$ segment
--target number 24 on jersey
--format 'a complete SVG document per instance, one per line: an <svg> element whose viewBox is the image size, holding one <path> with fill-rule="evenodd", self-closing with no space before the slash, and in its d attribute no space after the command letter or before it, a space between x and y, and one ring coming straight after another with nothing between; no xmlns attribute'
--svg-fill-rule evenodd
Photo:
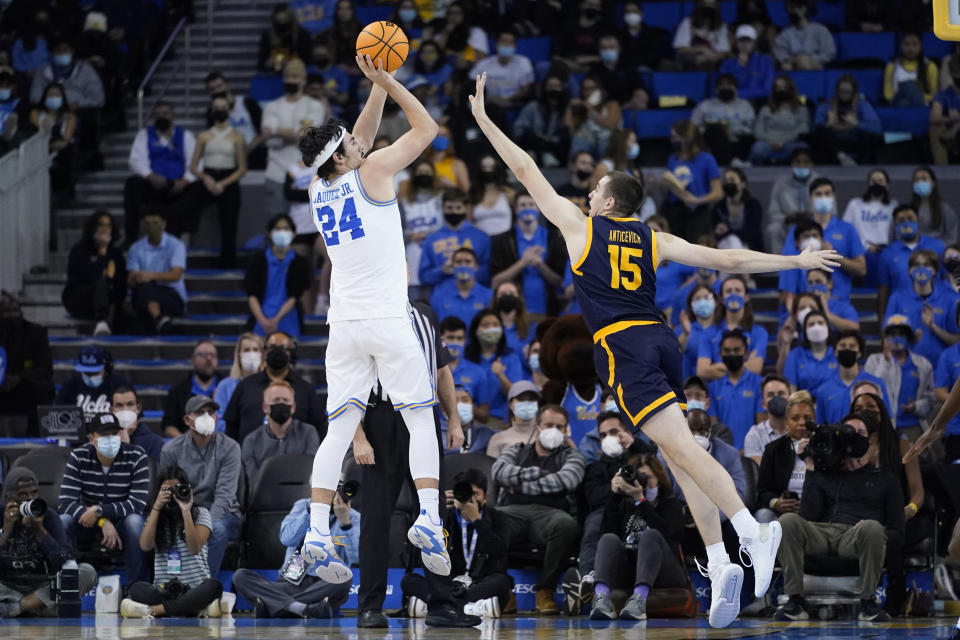
<svg viewBox="0 0 960 640"><path fill-rule="evenodd" d="M365 236L360 217L358 216L354 199L350 197L343 200L343 205L339 223L336 217L336 212L331 206L324 206L317 211L321 225L321 230L327 247L340 244L340 234L349 232L351 240L356 240Z"/></svg>

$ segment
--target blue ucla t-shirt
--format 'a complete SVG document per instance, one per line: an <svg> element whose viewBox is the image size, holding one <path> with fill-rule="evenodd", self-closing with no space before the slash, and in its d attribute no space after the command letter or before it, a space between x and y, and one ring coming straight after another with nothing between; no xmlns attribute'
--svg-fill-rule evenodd
<svg viewBox="0 0 960 640"><path fill-rule="evenodd" d="M832 247L845 258L851 259L864 255L865 251L856 229L848 223L833 216L823 232L824 241L829 242ZM806 288L805 271L798 269L780 271L779 282L779 290L795 294L803 293ZM848 299L851 291L851 278L843 269L834 269L833 274L833 285L832 294L841 299ZM782 253L784 255L798 255L799 251L794 240L793 233L795 226L791 226L788 230Z"/></svg>
<svg viewBox="0 0 960 640"><path fill-rule="evenodd" d="M706 152L700 152L689 161L680 159L673 153L668 160L668 169L675 177L680 184L684 185L689 192L696 196L703 196L711 191L710 181L720 178L719 168L713 155ZM672 192L669 197L672 202L680 201Z"/></svg>

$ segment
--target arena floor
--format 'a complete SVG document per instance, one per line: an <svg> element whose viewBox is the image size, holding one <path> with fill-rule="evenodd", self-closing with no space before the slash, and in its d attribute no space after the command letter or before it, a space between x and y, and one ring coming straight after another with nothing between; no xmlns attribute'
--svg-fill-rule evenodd
<svg viewBox="0 0 960 640"><path fill-rule="evenodd" d="M0 632L3 638L64 640L82 638L105 640L136 638L140 639L249 638L265 639L320 638L335 640L415 640L432 638L447 640L577 640L589 638L604 640L668 640L737 638L898 639L944 640L951 637L956 618L915 619L875 625L852 622L808 622L787 624L754 619L739 620L726 630L711 629L704 618L693 620L653 620L636 623L598 623L586 619L509 617L494 621L485 621L481 627L468 629L427 629L421 620L391 619L389 629L358 629L354 617L341 618L331 622L288 620L260 620L244 616L210 620L182 619L159 620L121 619L114 615L86 615L80 619L48 620L0 620Z"/></svg>

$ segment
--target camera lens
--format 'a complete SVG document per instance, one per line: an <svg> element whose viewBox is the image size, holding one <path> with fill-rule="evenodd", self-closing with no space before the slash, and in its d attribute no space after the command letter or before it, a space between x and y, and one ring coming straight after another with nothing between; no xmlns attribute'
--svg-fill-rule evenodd
<svg viewBox="0 0 960 640"><path fill-rule="evenodd" d="M469 502L473 496L473 486L468 482L463 481L455 483L453 490L454 499L461 503Z"/></svg>
<svg viewBox="0 0 960 640"><path fill-rule="evenodd" d="M631 465L625 465L618 471L623 479L624 480L629 483L633 483L635 479L635 471Z"/></svg>
<svg viewBox="0 0 960 640"><path fill-rule="evenodd" d="M186 501L190 499L192 492L191 488L189 484L180 483L175 486L173 490L176 498L182 501Z"/></svg>
<svg viewBox="0 0 960 640"><path fill-rule="evenodd" d="M348 480L339 484L338 491L345 500L350 500L360 490L360 483L355 480Z"/></svg>
<svg viewBox="0 0 960 640"><path fill-rule="evenodd" d="M19 509L21 516L26 517L31 517L35 518L42 517L47 512L47 505L45 501L39 498L35 498L21 503Z"/></svg>

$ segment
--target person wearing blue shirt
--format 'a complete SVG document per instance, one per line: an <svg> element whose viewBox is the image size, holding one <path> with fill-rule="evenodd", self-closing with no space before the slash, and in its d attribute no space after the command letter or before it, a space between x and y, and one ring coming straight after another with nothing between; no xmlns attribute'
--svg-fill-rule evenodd
<svg viewBox="0 0 960 640"><path fill-rule="evenodd" d="M840 76L836 83L833 97L820 103L814 116L814 145L819 151L818 164L841 164L845 166L851 166L856 163L866 163L873 162L882 137L883 127L877 112L866 98L859 92L856 78L848 73Z"/></svg>
<svg viewBox="0 0 960 640"><path fill-rule="evenodd" d="M730 74L735 77L739 88L738 92L740 97L747 100L759 100L769 98L772 89L774 76L773 60L768 56L755 51L757 38L756 28L749 24L741 24L735 32L736 42L736 55L725 59L721 65L719 70L721 74Z"/></svg>
<svg viewBox="0 0 960 640"><path fill-rule="evenodd" d="M719 272L713 269L697 268L694 273L694 277L690 278L688 282L671 292L670 302L666 308L660 307L669 318L672 325L677 326L681 321L681 313L685 310L691 291L701 285L707 286L715 293L718 300L720 296L723 282L719 276ZM659 291L659 275L658 277L658 293Z"/></svg>
<svg viewBox="0 0 960 640"><path fill-rule="evenodd" d="M597 418L602 411L602 391L599 384L592 380L576 384L568 383L565 390L561 405L569 413L569 434L574 443L580 442L588 433L597 427Z"/></svg>
<svg viewBox="0 0 960 640"><path fill-rule="evenodd" d="M940 239L919 234L919 219L915 206L908 204L897 206L893 213L893 224L897 240L888 245L881 253L878 276L878 315L884 318L887 314L887 306L890 295L898 291L910 291L913 287L913 282L908 272L908 262L913 252L919 249L933 250L937 257L942 259L945 249L944 244Z"/></svg>
<svg viewBox="0 0 960 640"><path fill-rule="evenodd" d="M706 151L696 124L688 120L680 120L672 125L670 132L671 147L673 152L668 159L667 170L662 177L662 182L670 192L668 200L663 210L669 222L672 233L691 242L696 242L700 236L710 234L710 206L723 197L720 172L715 157Z"/></svg>
<svg viewBox="0 0 960 640"><path fill-rule="evenodd" d="M679 322L675 328L682 355L682 374L683 380L696 374L697 360L700 343L703 335L713 324L714 313L717 306L717 296L709 285L697 284L690 291L687 297L685 308L679 315Z"/></svg>
<svg viewBox="0 0 960 640"><path fill-rule="evenodd" d="M816 419L818 423L839 423L849 411L851 400L851 392L854 386L862 381L871 382L877 386L887 407L891 407L885 384L882 380L864 371L859 364L866 352L866 343L858 331L842 330L835 334L835 353L838 366L815 391L816 403Z"/></svg>
<svg viewBox="0 0 960 640"><path fill-rule="evenodd" d="M859 314L848 299L840 299L832 294L833 284L832 272L815 269L806 272L806 292L817 296L830 325L835 330L860 330Z"/></svg>
<svg viewBox="0 0 960 640"><path fill-rule="evenodd" d="M830 330L825 313L815 310L808 313L804 319L800 345L791 350L786 359L782 373L796 390L806 390L814 394L817 388L837 370L838 364L833 349L830 345Z"/></svg>
<svg viewBox="0 0 960 640"><path fill-rule="evenodd" d="M492 298L492 290L477 283L476 277L478 268L476 255L471 248L461 247L454 251L450 261L453 266L453 279L443 281L435 287L430 297L430 303L439 318L454 316L460 318L466 324L472 321L476 314L489 306Z"/></svg>
<svg viewBox="0 0 960 640"><path fill-rule="evenodd" d="M726 332L737 329L744 333L748 349L745 359L746 368L757 375L762 369L766 354L769 337L765 329L754 322L752 305L747 290L746 280L741 276L735 275L724 279L721 289L721 299L724 305L715 311L713 326L705 330L699 344L696 370L698 376L709 382L723 377L728 371L722 361L721 340Z"/></svg>
<svg viewBox="0 0 960 640"><path fill-rule="evenodd" d="M512 281L505 281L496 287L493 299L490 305L499 315L504 327L508 348L523 359L529 344L535 339L537 322L531 322L527 312L526 302L517 285Z"/></svg>
<svg viewBox="0 0 960 640"><path fill-rule="evenodd" d="M476 422L473 399L467 388L461 385L456 385L455 388L458 412L464 436L464 442L458 449L445 449L445 455L466 454L485 454L489 442L494 433L492 429ZM441 427L442 441L448 442L446 434L447 428L445 420Z"/></svg>
<svg viewBox="0 0 960 640"><path fill-rule="evenodd" d="M304 311L300 299L311 283L311 268L308 260L294 251L291 245L295 235L295 222L286 214L277 214L267 222L268 247L264 251L255 253L250 259L244 277L243 284L247 297L250 316L248 324L258 336L266 336L276 331L281 331L295 339L301 336Z"/></svg>
<svg viewBox="0 0 960 640"><path fill-rule="evenodd" d="M13 68L20 73L31 73L37 71L51 62L51 56L44 37L33 34L29 36L24 36L16 40L11 51L11 59Z"/></svg>
<svg viewBox="0 0 960 640"><path fill-rule="evenodd" d="M450 370L453 375L455 385L463 388L472 399L474 418L480 422L485 423L489 417L488 390L489 382L487 372L478 364L463 357L466 340L466 332L467 326L459 317L452 316L444 318L440 323L439 328L442 341L453 359L449 365Z"/></svg>
<svg viewBox="0 0 960 640"><path fill-rule="evenodd" d="M941 354L934 372L934 392L938 402L945 402L950 391L960 376L960 342L948 348ZM947 425L945 437L945 442L947 453L945 461L949 464L960 457L960 413L951 418Z"/></svg>
<svg viewBox="0 0 960 640"><path fill-rule="evenodd" d="M742 450L745 437L752 426L758 422L761 412L761 389L762 377L746 369L745 360L748 349L747 338L741 331L735 329L724 333L721 342L721 354L726 371L723 377L709 384L709 394L712 400L718 419L729 427L733 435L734 447Z"/></svg>
<svg viewBox="0 0 960 640"><path fill-rule="evenodd" d="M955 312L960 296L950 287L935 279L939 266L939 260L934 252L924 249L918 249L910 255L908 262L908 271L913 286L908 290L895 291L887 304L887 317L894 315L903 315L909 319L911 327L917 328L918 338L911 351L924 357L932 363L937 362L941 354L947 347L960 341L960 330L957 326Z"/></svg>
<svg viewBox="0 0 960 640"><path fill-rule="evenodd" d="M565 298L569 299L569 303L564 308L560 315L564 315L577 314L581 313L579 302L574 293L572 278L573 276L570 262L568 258L564 271L564 278L561 287L562 293Z"/></svg>
<svg viewBox="0 0 960 640"><path fill-rule="evenodd" d="M508 348L502 322L496 312L487 308L476 315L469 326L469 340L464 351L467 360L479 365L487 375L486 393L478 398L479 402L489 403L490 417L502 421L507 421L507 402L506 395L513 383L525 378L520 358Z"/></svg>
<svg viewBox="0 0 960 640"><path fill-rule="evenodd" d="M169 330L172 317L179 316L183 313L187 299L187 294L183 276L186 265L186 247L179 239L165 232L167 218L161 207L145 208L142 219L147 234L130 247L127 265L127 282L132 291L133 306L144 330L163 333Z"/></svg>
<svg viewBox="0 0 960 640"><path fill-rule="evenodd" d="M443 214L445 223L444 227L426 237L422 244L422 252L419 267L419 276L422 286L434 286L453 278L453 270L452 257L455 250L461 247L472 248L478 262L476 280L485 285L490 283L489 269L491 244L488 236L466 220L469 201L468 196L461 189L449 188L443 194Z"/></svg>

